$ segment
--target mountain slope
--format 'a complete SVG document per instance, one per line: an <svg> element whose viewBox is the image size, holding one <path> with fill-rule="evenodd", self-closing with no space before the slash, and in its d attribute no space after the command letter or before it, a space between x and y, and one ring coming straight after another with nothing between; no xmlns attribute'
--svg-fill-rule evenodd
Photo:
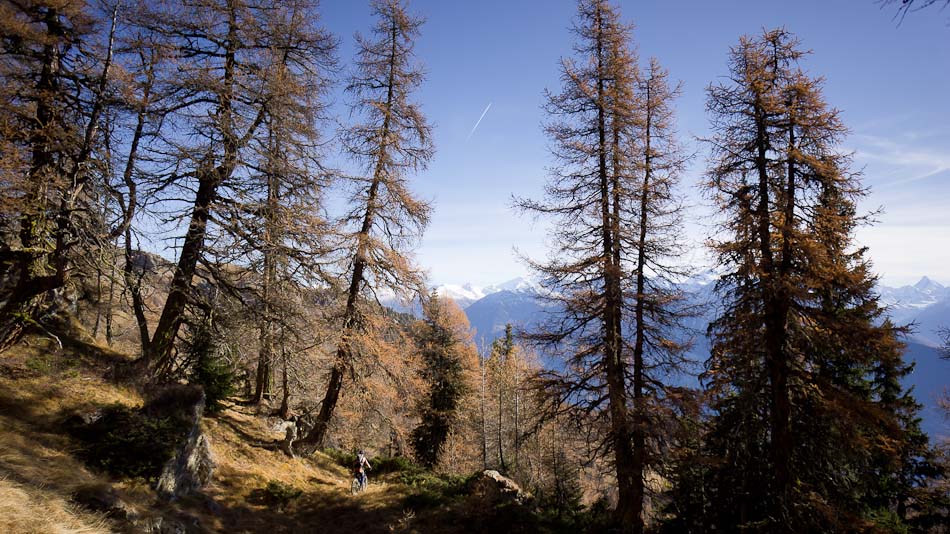
<svg viewBox="0 0 950 534"><path fill-rule="evenodd" d="M130 358L87 342L62 338L66 349L59 348L52 340L32 337L0 356L0 532L14 534L103 534L117 532L175 532L184 534L223 532L268 534L318 532L327 534L355 532L373 533L418 532L454 534L468 531L468 526L492 515L473 517L469 512L485 505L460 492L451 494L432 489L428 481L439 481L435 474L414 470L410 480L400 471L384 474L371 473L369 489L356 497L349 494L350 472L321 451L308 458L288 458L276 445L283 436L276 419L260 414L258 408L233 402L217 415L205 417L201 425L210 445L215 464L212 482L199 493L171 502L161 500L145 480L116 478L88 467L75 455L80 446L64 429L64 417L108 405L141 406L144 398L136 390L105 378ZM92 487L100 495L113 495L122 505L122 514L108 516L80 507L76 495Z"/></svg>
<svg viewBox="0 0 950 534"><path fill-rule="evenodd" d="M913 393L918 402L924 406L921 412L923 430L933 439L941 437L950 437L950 422L937 404L937 399L950 385L950 362L939 358L939 352L935 348L911 341L907 343L905 358L916 363L914 371L905 379L905 385L914 387Z"/></svg>
<svg viewBox="0 0 950 534"><path fill-rule="evenodd" d="M950 289L924 276L916 284L895 288L884 286L880 287L881 300L887 307L887 314L898 325L913 324L914 329L911 339L922 344L935 347L940 345L942 340L939 334L940 329L950 327Z"/></svg>
<svg viewBox="0 0 950 534"><path fill-rule="evenodd" d="M946 387L950 387L950 362L940 359L936 348L942 341L938 329L950 327L950 289L924 276L916 284L896 288L884 286L879 288L882 303L887 306L887 313L896 324L913 324L914 331L907 340L907 357L916 362L916 369L907 379L906 383L915 387L915 395L923 405L924 428L931 436L950 435L950 428L936 404L936 397ZM536 297L537 286L519 278L509 282L479 290L486 295L468 305L464 310L476 332L475 338L480 350L484 351L494 339L501 336L507 323L529 329L542 321L547 309ZM693 375L682 375L672 378L677 383L694 386L699 384L695 376L708 356L709 342L705 335L709 321L718 314L717 297L714 290L715 274L706 271L685 282L682 287L689 293L692 302L701 306L702 314L687 321L684 337L692 337L694 343L688 355L694 361ZM557 367L559 362L549 362L548 366ZM510 288L498 290L499 286Z"/></svg>
<svg viewBox="0 0 950 534"><path fill-rule="evenodd" d="M530 329L544 319L545 308L534 292L518 292L506 290L502 290L491 294L475 302L463 310L475 332L474 338L480 350L489 346L492 340L504 335L505 325L511 323L514 327Z"/></svg>

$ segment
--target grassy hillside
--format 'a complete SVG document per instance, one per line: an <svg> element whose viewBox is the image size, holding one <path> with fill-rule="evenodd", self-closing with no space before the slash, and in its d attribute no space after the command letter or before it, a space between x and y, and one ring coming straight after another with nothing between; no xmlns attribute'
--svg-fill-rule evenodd
<svg viewBox="0 0 950 534"><path fill-rule="evenodd" d="M135 388L109 379L129 358L86 341L67 340L63 349L50 339L32 337L0 357L0 489L0 533L97 533L142 531L142 525L159 517L186 525L189 532L269 533L296 532L464 532L495 529L499 521L509 524L518 517L504 517L462 494L462 480L439 476L406 466L384 474L373 473L368 491L355 497L349 494L350 473L329 455L320 452L309 458L288 458L275 445L282 436L272 420L235 400L218 414L203 419L216 464L213 481L201 494L170 503L159 499L146 480L114 478L83 465L78 453L80 445L65 432L63 422L66 416L106 405L142 406L143 397ZM133 512L138 523L94 513L73 503L77 492L90 487L110 488ZM542 527L534 520L521 522L520 530L534 531Z"/></svg>

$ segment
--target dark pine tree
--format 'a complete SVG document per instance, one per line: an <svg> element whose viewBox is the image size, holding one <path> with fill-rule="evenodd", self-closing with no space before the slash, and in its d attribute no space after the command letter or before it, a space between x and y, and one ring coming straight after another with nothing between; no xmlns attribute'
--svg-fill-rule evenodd
<svg viewBox="0 0 950 534"><path fill-rule="evenodd" d="M438 464L444 446L458 418L460 402L468 387L465 382L465 370L462 351L466 350L464 342L459 335L459 328L467 328L467 324L459 320L461 312L453 302L432 296L424 306L424 318L416 329L416 341L423 365L422 378L429 388L428 393L421 401L419 407L420 423L412 432L411 439L416 458L425 466L432 467Z"/></svg>

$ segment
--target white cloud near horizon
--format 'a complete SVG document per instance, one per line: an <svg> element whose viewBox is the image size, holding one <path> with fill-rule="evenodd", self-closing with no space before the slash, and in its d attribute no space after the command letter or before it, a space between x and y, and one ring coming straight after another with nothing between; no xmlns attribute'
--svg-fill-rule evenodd
<svg viewBox="0 0 950 534"><path fill-rule="evenodd" d="M856 236L857 242L869 248L875 271L886 285L896 286L913 283L925 275L943 284L950 284L950 211L946 200L950 194L950 153L947 149L950 132L920 131L892 126L886 136L877 132L852 135L857 169L863 167L865 185L870 186L870 193L860 207L866 211L883 209L874 225L858 229Z"/></svg>

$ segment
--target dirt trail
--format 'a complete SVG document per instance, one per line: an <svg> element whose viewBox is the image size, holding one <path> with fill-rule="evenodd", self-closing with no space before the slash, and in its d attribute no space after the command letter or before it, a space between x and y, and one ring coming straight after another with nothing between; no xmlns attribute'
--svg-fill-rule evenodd
<svg viewBox="0 0 950 534"><path fill-rule="evenodd" d="M417 532L407 525L412 514L403 511L403 501L413 490L391 478L373 478L367 491L357 496L349 495L350 473L321 452L307 459L286 457L276 446L281 434L267 427L267 420L257 415L254 408L233 403L217 415L204 420L217 467L211 484L198 496L171 503L160 502L145 481L110 479L107 475L88 469L73 455L77 446L59 425L64 413L106 404L142 405L142 397L133 390L104 379L112 365L126 357L94 347L69 346L63 351L50 341L35 339L0 356L0 518L0 531L13 533L46 532L104 533L117 531L121 526L104 517L78 508L70 502L71 495L83 484L105 483L117 489L124 500L142 512L177 515L198 520L197 532L259 533ZM283 505L274 503L264 489L274 481L301 493Z"/></svg>

